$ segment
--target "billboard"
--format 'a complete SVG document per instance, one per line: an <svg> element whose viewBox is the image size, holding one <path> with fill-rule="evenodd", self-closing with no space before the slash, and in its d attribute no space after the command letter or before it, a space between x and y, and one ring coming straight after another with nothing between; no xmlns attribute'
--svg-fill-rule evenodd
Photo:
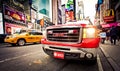
<svg viewBox="0 0 120 71"><path fill-rule="evenodd" d="M4 34L3 27L3 20L2 13L0 13L0 34Z"/></svg>
<svg viewBox="0 0 120 71"><path fill-rule="evenodd" d="M74 21L74 11L75 13L74 8L74 1L72 0L68 0L68 1L65 7L66 20L66 22L70 21Z"/></svg>
<svg viewBox="0 0 120 71"><path fill-rule="evenodd" d="M108 9L103 12L103 17L104 21L108 23L109 22L114 22L115 20L114 21L115 17L114 10L112 9Z"/></svg>
<svg viewBox="0 0 120 71"><path fill-rule="evenodd" d="M5 22L5 34L12 34L19 30L23 28L27 28L26 27L15 24L11 23Z"/></svg>
<svg viewBox="0 0 120 71"><path fill-rule="evenodd" d="M10 7L6 5L4 5L4 19L13 21L17 23L25 24L25 14Z"/></svg>

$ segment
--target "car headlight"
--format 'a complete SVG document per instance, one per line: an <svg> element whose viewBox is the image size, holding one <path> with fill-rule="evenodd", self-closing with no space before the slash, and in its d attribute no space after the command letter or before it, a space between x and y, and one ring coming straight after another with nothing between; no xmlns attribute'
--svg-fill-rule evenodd
<svg viewBox="0 0 120 71"><path fill-rule="evenodd" d="M96 33L95 28L85 28L83 31L84 35L83 33L83 38L94 38L95 36L95 31Z"/></svg>

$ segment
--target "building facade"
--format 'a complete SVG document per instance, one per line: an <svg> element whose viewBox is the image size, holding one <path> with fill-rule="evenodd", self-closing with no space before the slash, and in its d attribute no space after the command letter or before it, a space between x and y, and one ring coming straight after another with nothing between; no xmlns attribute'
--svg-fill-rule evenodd
<svg viewBox="0 0 120 71"><path fill-rule="evenodd" d="M28 4L29 1L28 0L24 1L24 3L23 5L23 1L9 0L3 0L5 1L1 0L1 7L2 21L2 25L0 26L3 26L3 33L0 34L12 34L23 28L27 28L26 13L30 14L29 13L31 12L28 11L29 7L29 2ZM24 5L26 3L27 7L24 7Z"/></svg>
<svg viewBox="0 0 120 71"><path fill-rule="evenodd" d="M98 4L96 4L100 6L97 6L97 10L96 11L98 12L98 16L100 21L100 26L101 24L102 28L112 28L110 27L115 26L119 27L120 25L119 26L120 22L120 0L98 0ZM99 4L100 1L103 1L102 4Z"/></svg>
<svg viewBox="0 0 120 71"><path fill-rule="evenodd" d="M0 18L1 16L0 22L0 24L1 22L0 27L2 30L0 30L0 34L11 34L15 33L15 32L20 30L21 29L26 28L33 29L37 29L41 30L41 24L40 20L44 19L44 22L41 23L44 24L45 27L49 22L51 24L53 20L53 23L55 23L57 22L54 22L53 18L55 17L56 18L57 14L55 14L56 16L53 17L53 13L57 13L56 12L52 12L54 8L51 8L55 5L57 5L57 4L56 0L55 1L53 0L0 0ZM11 28L10 29L9 33L8 33L7 28Z"/></svg>

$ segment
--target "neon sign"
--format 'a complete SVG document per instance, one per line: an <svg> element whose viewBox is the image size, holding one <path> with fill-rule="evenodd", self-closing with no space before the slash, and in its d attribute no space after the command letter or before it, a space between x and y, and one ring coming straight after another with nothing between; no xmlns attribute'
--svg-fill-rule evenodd
<svg viewBox="0 0 120 71"><path fill-rule="evenodd" d="M113 9L109 9L103 12L103 18L105 22L110 22L114 21L114 16L115 18L114 11Z"/></svg>

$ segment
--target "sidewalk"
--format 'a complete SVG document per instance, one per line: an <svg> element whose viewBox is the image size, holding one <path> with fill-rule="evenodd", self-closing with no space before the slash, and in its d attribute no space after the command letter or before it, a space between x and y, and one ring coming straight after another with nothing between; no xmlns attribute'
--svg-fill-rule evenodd
<svg viewBox="0 0 120 71"><path fill-rule="evenodd" d="M113 45L109 42L111 41L105 41L105 44L100 44L100 47L107 59L110 63L114 69L116 71L120 71L120 40L119 42L118 40L116 45Z"/></svg>

